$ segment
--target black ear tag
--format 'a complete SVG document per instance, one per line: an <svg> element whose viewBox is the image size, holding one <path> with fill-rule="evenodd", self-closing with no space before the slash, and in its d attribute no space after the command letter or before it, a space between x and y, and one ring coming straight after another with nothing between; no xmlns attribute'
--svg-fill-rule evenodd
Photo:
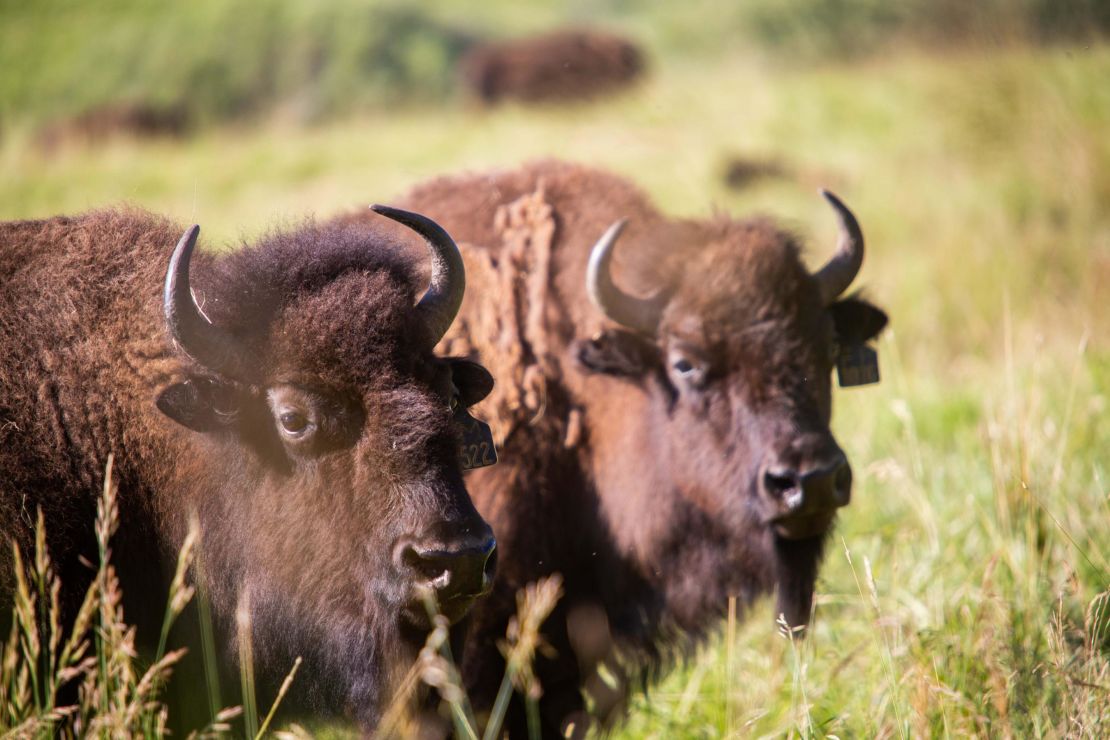
<svg viewBox="0 0 1110 740"><path fill-rule="evenodd" d="M850 387L878 383L880 379L877 352L870 347L863 344L854 344L839 347L836 364L839 386L844 387Z"/></svg>
<svg viewBox="0 0 1110 740"><path fill-rule="evenodd" d="M465 407L460 404L455 411L454 420L460 427L462 431L462 440L459 450L459 461L463 470L469 470L489 466L497 463L498 459L491 430L488 424L471 416Z"/></svg>

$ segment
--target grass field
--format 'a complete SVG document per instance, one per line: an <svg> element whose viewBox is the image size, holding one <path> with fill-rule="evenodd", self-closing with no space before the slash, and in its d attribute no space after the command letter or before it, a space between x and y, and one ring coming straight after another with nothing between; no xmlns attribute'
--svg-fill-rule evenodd
<svg viewBox="0 0 1110 740"><path fill-rule="evenodd" d="M554 156L602 165L635 179L674 215L768 212L807 235L814 264L832 247L833 219L815 191L826 184L854 207L868 236L864 289L893 319L879 346L883 384L836 393L835 429L857 472L853 504L842 517L819 582L816 627L798 646L779 637L768 602L720 634L648 694L637 697L618 737L879 736L1106 736L1110 731L1110 284L1110 46L1094 42L1036 46L1009 40L930 51L913 45L836 63L797 62L718 42L715 55L680 54L679 36L655 33L673 43L655 58L648 80L631 92L590 107L478 110L417 100L302 126L282 117L204 128L191 139L70 144L48 153L35 146L30 126L11 125L0 142L0 218L31 218L127 201L201 225L208 244L232 244L275 223L384 201L433 174L511 165L531 157ZM778 161L788 173L734 193L722 184L723 159L729 154ZM628 27L647 27L653 17L647 10Z"/></svg>

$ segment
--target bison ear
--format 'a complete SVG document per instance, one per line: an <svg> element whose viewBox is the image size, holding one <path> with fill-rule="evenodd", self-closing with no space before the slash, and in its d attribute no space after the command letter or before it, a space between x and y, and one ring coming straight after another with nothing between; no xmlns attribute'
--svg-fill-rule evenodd
<svg viewBox="0 0 1110 740"><path fill-rule="evenodd" d="M876 337L888 323L888 317L883 311L862 299L851 297L834 303L829 307L833 320L838 341L844 345L862 344Z"/></svg>
<svg viewBox="0 0 1110 740"><path fill-rule="evenodd" d="M574 352L581 366L590 372L629 377L640 377L656 364L657 349L653 343L639 334L619 329L606 329L591 339L577 341L574 346Z"/></svg>
<svg viewBox="0 0 1110 740"><path fill-rule="evenodd" d="M449 362L452 373L452 380L459 392L459 401L463 407L469 407L477 403L486 397L492 392L494 385L494 379L487 369L478 363L463 359L450 359Z"/></svg>
<svg viewBox="0 0 1110 740"><path fill-rule="evenodd" d="M199 432L210 432L227 425L234 415L227 410L228 404L220 402L226 401L227 389L208 379L200 378L189 378L184 381L167 386L157 396L156 405L161 412L174 421L191 430Z"/></svg>

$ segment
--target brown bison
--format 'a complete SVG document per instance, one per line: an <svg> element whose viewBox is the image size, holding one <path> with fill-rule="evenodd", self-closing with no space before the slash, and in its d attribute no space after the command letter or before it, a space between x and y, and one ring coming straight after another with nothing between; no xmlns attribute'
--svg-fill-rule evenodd
<svg viewBox="0 0 1110 740"><path fill-rule="evenodd" d="M831 406L830 371L841 347L861 353L887 322L883 312L857 297L841 298L862 265L863 239L855 218L839 200L826 193L841 223L837 254L815 274L804 268L798 239L766 219L675 220L664 217L631 183L605 172L557 162L540 162L514 171L439 179L418 187L401 202L435 217L460 240L469 275L481 288L470 293L442 347L481 360L499 379L498 389L479 407L503 446L503 465L475 472L467 483L480 511L493 526L503 554L493 596L477 607L463 670L477 704L489 707L504 665L496 644L514 610L514 593L523 585L555 571L564 577L565 597L544 628L555 655L538 660L544 733L554 735L582 714L584 685L602 705L614 698L594 671L617 654L649 676L718 623L732 595L744 606L762 594L777 590L778 610L792 626L807 623L823 544L838 509L849 502L852 475L846 458L829 430ZM523 734L523 714L517 706L513 729Z"/></svg>
<svg viewBox="0 0 1110 740"><path fill-rule="evenodd" d="M59 121L42 129L35 138L42 148L49 150L70 139L79 140L89 144L99 143L116 136L129 136L137 138L169 137L178 138L187 134L193 124L188 110L184 105L158 106L145 103L116 102L91 108L71 118Z"/></svg>
<svg viewBox="0 0 1110 740"><path fill-rule="evenodd" d="M380 207L377 211L421 234L432 252L430 285L417 302L419 264L382 231L307 224L222 255L194 253L199 227L189 228L169 255L181 229L163 218L135 210L104 210L75 217L0 223L0 536L29 548L36 508L45 512L50 548L71 601L82 593L97 553L92 536L96 497L109 455L114 455L122 523L113 549L130 616L143 624L144 605L164 598L154 585L171 569L190 511L200 517L207 588L219 625L231 629L237 600L249 590L256 655L262 673L281 678L299 654L306 662L293 687L315 708L350 712L365 728L374 724L398 671L410 665L429 625L421 594L431 592L454 623L491 587L495 540L466 493L459 461L459 411L488 394L493 382L481 365L434 355L433 347L450 326L464 295L464 274L459 252L447 233L423 216ZM11 570L9 548L2 547L0 568Z"/></svg>
<svg viewBox="0 0 1110 740"><path fill-rule="evenodd" d="M460 80L469 95L487 105L494 105L505 101L538 102L583 100L626 86L643 74L645 65L643 54L632 42L613 35L583 30L562 30L539 36L477 45L466 53L459 62Z"/></svg>

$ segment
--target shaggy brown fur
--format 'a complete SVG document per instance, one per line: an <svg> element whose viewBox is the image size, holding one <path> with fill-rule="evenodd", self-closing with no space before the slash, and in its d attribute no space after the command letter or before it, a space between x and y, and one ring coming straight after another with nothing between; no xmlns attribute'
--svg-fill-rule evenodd
<svg viewBox="0 0 1110 740"><path fill-rule="evenodd" d="M584 100L625 87L641 76L645 67L643 54L635 44L618 36L585 30L561 30L539 36L479 45L467 53L460 61L460 79L467 93L489 106L506 101L534 102Z"/></svg>
<svg viewBox="0 0 1110 740"><path fill-rule="evenodd" d="M829 431L831 350L834 339L858 343L875 335L886 320L882 313L855 298L822 307L814 279L801 263L797 240L766 219L677 221L664 218L634 186L613 174L548 160L508 172L443 178L415 188L402 203L430 214L461 239L472 286L457 322L442 344L449 352L470 353L495 371L500 387L477 410L497 428L503 464L474 473L467 481L478 508L493 525L503 553L495 593L478 608L465 655L465 676L478 705L490 706L503 666L496 642L513 612L516 589L550 572L563 573L566 595L544 630L558 657L539 660L544 732L555 737L583 709L582 686L604 709L619 701L595 672L600 662L624 655L623 665L650 677L719 622L731 595L744 605L777 588L781 607L794 625L807 620L823 538L783 540L762 520L759 482L765 457L796 445L805 455L837 449ZM611 222L630 219L615 253L615 279L625 291L646 297L662 289L669 298L660 326L652 338L617 327L592 306L585 293L586 263L592 247ZM705 385L692 386L671 366L676 350L705 358ZM525 734L519 706L514 731Z"/></svg>
<svg viewBox="0 0 1110 740"><path fill-rule="evenodd" d="M71 601L82 593L97 553L92 537L95 500L109 455L114 453L122 522L113 560L124 581L129 617L139 620L152 601L156 626L165 592L160 577L171 570L191 510L200 516L208 590L219 624L229 628L239 594L250 591L256 649L264 677L280 680L298 654L307 661L294 690L318 709L350 712L367 728L375 722L396 671L406 668L423 640L419 626L405 626L398 613L413 601L409 582L394 561L395 542L430 531L489 533L464 489L457 459L458 436L448 408L454 382L465 397L477 397L451 361L439 359L428 350L427 328L412 307L420 285L414 277L427 252L410 256L380 230L304 225L219 257L198 252L192 266L195 299L213 323L231 332L255 361L248 377L232 381L202 368L174 350L161 314L166 262L183 229L165 219L135 210L104 210L75 217L0 224L0 521L0 538L29 547L36 508L45 511L50 547ZM318 429L300 442L283 439L270 405L275 393L293 394L315 415ZM10 571L8 547L0 547L0 569Z"/></svg>

